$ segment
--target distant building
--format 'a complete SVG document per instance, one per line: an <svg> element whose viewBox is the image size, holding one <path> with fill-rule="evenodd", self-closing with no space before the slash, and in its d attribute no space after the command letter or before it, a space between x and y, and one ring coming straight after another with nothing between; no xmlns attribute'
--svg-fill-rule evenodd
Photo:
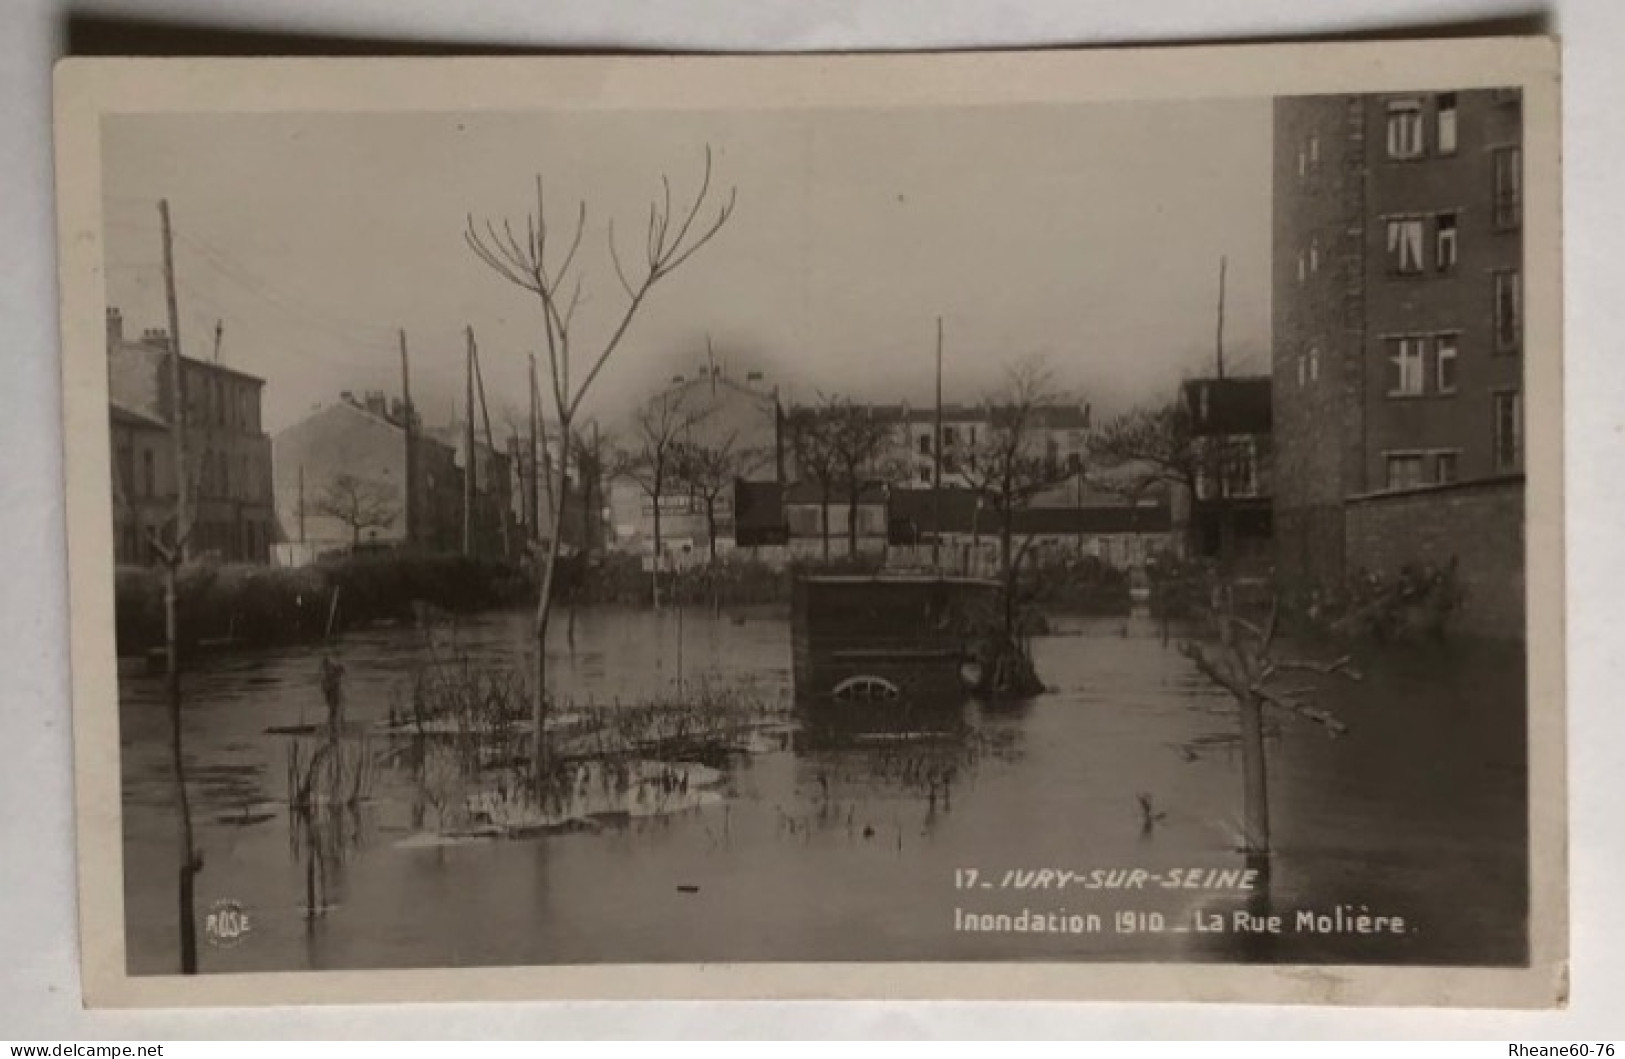
<svg viewBox="0 0 1625 1059"><path fill-rule="evenodd" d="M182 356L181 367L190 516L189 554L233 562L266 563L274 536L271 445L260 424L263 380L225 366ZM164 329L146 329L138 341L126 337L121 310L109 307L106 316L116 555L120 562L145 563L155 558L146 540L173 520L177 481L173 447L176 404L171 383L170 338Z"/></svg>
<svg viewBox="0 0 1625 1059"><path fill-rule="evenodd" d="M884 459L889 466L903 468L894 485L901 488L930 489L936 474L935 438L937 429L936 408L905 405L875 407L877 414L894 420L897 424L892 450ZM971 487L978 448L989 443L995 413L988 403L975 405L944 404L941 416L941 485L946 488ZM1033 444L1059 467L1082 469L1087 453L1090 418L1088 406L1050 405L1035 409L1029 429Z"/></svg>
<svg viewBox="0 0 1625 1059"><path fill-rule="evenodd" d="M1189 538L1198 555L1248 563L1269 563L1273 546L1273 426L1271 377L1198 378L1184 382L1180 392L1192 434L1192 454L1196 463L1195 492L1189 503Z"/></svg>
<svg viewBox="0 0 1625 1059"><path fill-rule="evenodd" d="M407 513L407 432L404 406L398 400L390 404L382 393L372 392L359 399L347 392L335 402L314 410L301 420L274 436L276 514L284 542L279 561L296 563L326 554L345 553L358 545L419 548L427 551L452 552L461 550L463 521L462 474L454 448L415 430L416 487L412 492L413 512Z"/></svg>
<svg viewBox="0 0 1625 1059"><path fill-rule="evenodd" d="M1279 99L1275 105L1273 322L1279 569L1288 577L1332 583L1359 569L1385 574L1406 563L1460 560L1476 622L1510 631L1522 628L1523 290L1521 99L1517 90L1484 90Z"/></svg>

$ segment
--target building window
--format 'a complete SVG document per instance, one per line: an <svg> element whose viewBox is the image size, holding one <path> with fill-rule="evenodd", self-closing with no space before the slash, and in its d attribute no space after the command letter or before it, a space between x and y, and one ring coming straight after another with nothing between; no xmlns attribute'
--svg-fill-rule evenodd
<svg viewBox="0 0 1625 1059"><path fill-rule="evenodd" d="M1301 146L1297 155L1297 170L1300 180L1306 177L1308 166L1307 152L1306 147Z"/></svg>
<svg viewBox="0 0 1625 1059"><path fill-rule="evenodd" d="M143 450L142 457L143 481L143 495L150 498L156 495L156 482L154 454L151 449Z"/></svg>
<svg viewBox="0 0 1625 1059"><path fill-rule="evenodd" d="M943 427L942 433L943 445L946 448L952 447L956 445L956 432L955 428L951 426Z"/></svg>
<svg viewBox="0 0 1625 1059"><path fill-rule="evenodd" d="M1424 339L1415 336L1391 339L1390 369L1388 392L1390 396L1421 396L1424 391Z"/></svg>
<svg viewBox="0 0 1625 1059"><path fill-rule="evenodd" d="M1387 488L1391 490L1415 488L1425 484L1424 473L1424 456L1418 453L1390 453L1386 457L1387 479Z"/></svg>
<svg viewBox="0 0 1625 1059"><path fill-rule="evenodd" d="M1494 291L1494 339L1496 352L1516 352L1521 344L1521 287L1520 274L1515 270L1504 270L1493 273Z"/></svg>
<svg viewBox="0 0 1625 1059"><path fill-rule="evenodd" d="M926 484L930 484L932 480L932 470L929 468L920 468L918 473L920 482Z"/></svg>
<svg viewBox="0 0 1625 1059"><path fill-rule="evenodd" d="M1458 339L1456 335L1448 334L1435 337L1436 391L1441 394L1454 394L1457 389Z"/></svg>
<svg viewBox="0 0 1625 1059"><path fill-rule="evenodd" d="M1424 227L1422 218L1394 218L1387 222L1387 248L1390 272L1401 274L1419 274L1423 268L1423 253Z"/></svg>
<svg viewBox="0 0 1625 1059"><path fill-rule="evenodd" d="M1311 275L1317 274L1320 262L1320 251L1318 242L1318 238L1312 238L1309 249L1309 271Z"/></svg>
<svg viewBox="0 0 1625 1059"><path fill-rule="evenodd" d="M1497 148L1493 153L1493 214L1495 227L1505 230L1517 228L1521 223L1521 150L1517 147Z"/></svg>
<svg viewBox="0 0 1625 1059"><path fill-rule="evenodd" d="M931 452L931 434L921 434L918 440L918 451L920 455L930 456Z"/></svg>
<svg viewBox="0 0 1625 1059"><path fill-rule="evenodd" d="M1307 378L1307 355L1300 354L1297 359L1297 380L1300 388L1306 384Z"/></svg>
<svg viewBox="0 0 1625 1059"><path fill-rule="evenodd" d="M1435 481L1440 484L1449 484L1458 480L1458 460L1459 454L1455 452L1440 452L1435 455Z"/></svg>
<svg viewBox="0 0 1625 1059"><path fill-rule="evenodd" d="M1308 144L1309 162L1311 167L1318 166L1320 160L1319 141L1318 134L1311 133L1308 140Z"/></svg>
<svg viewBox="0 0 1625 1059"><path fill-rule="evenodd" d="M1448 272L1454 269L1458 260L1458 232L1457 215L1453 213L1442 213L1435 216L1435 269L1440 272Z"/></svg>
<svg viewBox="0 0 1625 1059"><path fill-rule="evenodd" d="M1416 100L1389 102L1387 112L1387 155L1393 159L1413 159L1422 156L1424 148L1423 119L1421 106Z"/></svg>
<svg viewBox="0 0 1625 1059"><path fill-rule="evenodd" d="M1318 348L1312 346L1309 351L1308 358L1308 371L1310 382L1318 381L1319 375L1320 354Z"/></svg>
<svg viewBox="0 0 1625 1059"><path fill-rule="evenodd" d="M1517 391L1500 391L1493 394L1493 451L1495 468L1499 471L1515 470L1521 464L1521 448L1522 420L1521 393Z"/></svg>
<svg viewBox="0 0 1625 1059"><path fill-rule="evenodd" d="M1307 258L1304 252L1300 251L1297 257L1297 277L1300 284L1306 280L1307 274Z"/></svg>
<svg viewBox="0 0 1625 1059"><path fill-rule="evenodd" d="M1436 133L1438 153L1442 155L1454 154L1457 148L1457 96L1453 93L1444 93L1437 96L1436 121L1437 128Z"/></svg>

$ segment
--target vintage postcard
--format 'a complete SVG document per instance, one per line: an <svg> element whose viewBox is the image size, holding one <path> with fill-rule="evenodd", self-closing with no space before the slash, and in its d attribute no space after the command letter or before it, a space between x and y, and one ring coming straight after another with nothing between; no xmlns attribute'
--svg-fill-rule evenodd
<svg viewBox="0 0 1625 1059"><path fill-rule="evenodd" d="M66 61L56 83L83 979L92 1006L577 997L1051 998L1504 1006L1556 1006L1567 991L1558 49L1546 39L932 55L362 60Z"/></svg>

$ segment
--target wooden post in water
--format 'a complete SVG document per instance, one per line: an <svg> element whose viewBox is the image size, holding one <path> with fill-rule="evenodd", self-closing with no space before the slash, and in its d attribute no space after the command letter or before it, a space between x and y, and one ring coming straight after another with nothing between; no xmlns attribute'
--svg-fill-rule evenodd
<svg viewBox="0 0 1625 1059"><path fill-rule="evenodd" d="M932 448L933 452L932 507L933 530L932 551L933 572L940 572L940 542L942 534L941 504L942 474L943 408L942 384L943 380L943 322L939 315L937 322L935 408Z"/></svg>
<svg viewBox="0 0 1625 1059"><path fill-rule="evenodd" d="M471 327L468 333L469 345L479 400L487 446L493 457L493 476L495 472L495 460L496 452L477 346ZM504 557L511 557L511 546L508 523L508 512L498 507L493 508L499 527L502 550ZM498 495L494 487L491 491L493 501L498 500Z"/></svg>
<svg viewBox="0 0 1625 1059"><path fill-rule="evenodd" d="M167 547L155 537L153 544L163 560L165 571L166 684L170 727L170 750L174 776L180 850L177 885L177 907L181 970L184 975L197 973L195 877L202 866L196 852L185 766L182 726L182 688L179 653L178 596L178 570L187 557L189 533L188 474L186 455L186 402L180 346L178 302L173 262L173 245L168 201L159 201L162 234L165 289L170 331L168 359L172 401L170 412L176 498L174 517L174 538Z"/></svg>
<svg viewBox="0 0 1625 1059"><path fill-rule="evenodd" d="M405 535L408 548L414 547L419 541L420 528L418 524L416 497L418 488L417 457L415 441L415 415L411 395L406 332L402 329L398 333L401 374L402 378L403 428L405 451Z"/></svg>
<svg viewBox="0 0 1625 1059"><path fill-rule="evenodd" d="M475 440L473 418L474 390L474 340L471 326L465 328L466 341L465 362L465 395L463 440L464 454L463 543L462 552L465 557L474 554L474 509L477 486L477 460L474 450Z"/></svg>

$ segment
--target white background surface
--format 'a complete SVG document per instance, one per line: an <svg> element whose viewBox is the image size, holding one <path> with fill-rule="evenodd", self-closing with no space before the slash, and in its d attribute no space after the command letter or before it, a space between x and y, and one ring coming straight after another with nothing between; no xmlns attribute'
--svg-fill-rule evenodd
<svg viewBox="0 0 1625 1059"><path fill-rule="evenodd" d="M1625 503L1612 487L1625 458L1625 373L1614 362L1625 335L1625 145L1619 113L1625 97L1625 7L1616 0L1569 0L1549 5L1547 28L1565 38L1565 257L1573 970L1572 1006L1564 1013L1364 1011L1176 1006L960 1004L555 1004L117 1013L81 1011L77 976L69 710L50 123L50 67L65 50L68 12L297 33L535 47L602 47L725 50L847 50L1321 36L1540 14L1529 6L1488 0L1123 0L1022 0L1018 3L711 0L677 2L382 0L127 0L93 6L58 0L12 0L0 10L0 488L0 1040L199 1037L744 1035L1019 1036L1433 1036L1592 1041L1625 1038L1625 809L1625 709L1619 700L1625 557L1616 541Z"/></svg>

